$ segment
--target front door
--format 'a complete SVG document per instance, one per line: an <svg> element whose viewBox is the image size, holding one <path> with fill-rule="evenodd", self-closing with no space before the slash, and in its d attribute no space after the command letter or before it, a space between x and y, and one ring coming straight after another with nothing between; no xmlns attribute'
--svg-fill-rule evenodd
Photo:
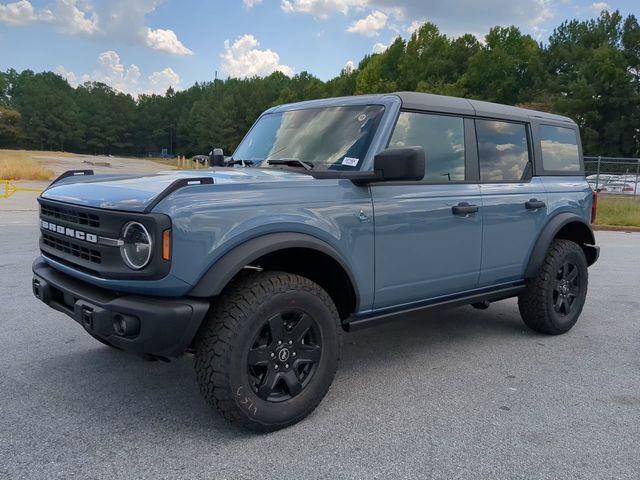
<svg viewBox="0 0 640 480"><path fill-rule="evenodd" d="M426 154L426 173L423 182L401 182L372 184L371 189L374 207L375 225L375 309L403 305L470 290L477 286L481 262L482 230L482 214L480 190L477 181L472 179L468 165L477 162L476 152L465 148L465 131L473 121L455 116L402 111L388 147L423 146Z"/></svg>

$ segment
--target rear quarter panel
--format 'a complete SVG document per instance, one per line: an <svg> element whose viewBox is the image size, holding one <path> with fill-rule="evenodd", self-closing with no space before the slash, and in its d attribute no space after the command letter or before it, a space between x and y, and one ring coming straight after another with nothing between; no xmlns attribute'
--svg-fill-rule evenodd
<svg viewBox="0 0 640 480"><path fill-rule="evenodd" d="M583 175L577 176L546 176L540 177L545 189L547 193L547 220L560 213L565 212L575 213L588 224L590 223L592 203L593 203L593 192Z"/></svg>

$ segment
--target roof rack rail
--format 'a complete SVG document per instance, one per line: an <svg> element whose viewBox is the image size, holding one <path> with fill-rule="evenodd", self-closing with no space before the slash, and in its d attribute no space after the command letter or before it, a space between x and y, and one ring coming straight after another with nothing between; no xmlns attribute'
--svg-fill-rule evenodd
<svg viewBox="0 0 640 480"><path fill-rule="evenodd" d="M156 205L169 195L177 190L186 186L197 185L214 184L214 179L211 177L194 177L192 178L184 178L176 180L173 182L157 195L149 205L144 209L144 213L150 213Z"/></svg>

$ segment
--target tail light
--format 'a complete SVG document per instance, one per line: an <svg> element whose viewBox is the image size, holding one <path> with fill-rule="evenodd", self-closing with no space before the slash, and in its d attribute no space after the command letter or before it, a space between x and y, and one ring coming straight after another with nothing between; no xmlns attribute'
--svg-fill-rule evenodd
<svg viewBox="0 0 640 480"><path fill-rule="evenodd" d="M591 224L594 224L596 220L597 213L597 209L598 195L597 191L593 191L593 197L591 213Z"/></svg>

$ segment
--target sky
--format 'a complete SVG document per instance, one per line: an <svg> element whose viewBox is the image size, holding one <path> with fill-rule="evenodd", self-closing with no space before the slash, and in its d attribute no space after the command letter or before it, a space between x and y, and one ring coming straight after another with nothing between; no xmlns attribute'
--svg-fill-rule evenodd
<svg viewBox="0 0 640 480"><path fill-rule="evenodd" d="M334 77L347 65L356 64L364 55L382 51L398 34L408 39L417 26L427 20L436 24L444 34L454 37L470 32L481 39L493 25L515 25L538 40L545 41L556 26L566 19L586 19L595 17L604 9L640 16L639 0L490 0L107 0L0 0L0 69L54 71L62 75L74 86L89 80L104 82L117 89L135 95L143 93L164 93L169 86L178 89L187 88L198 81L209 81L214 78L262 76L277 70L288 75L308 71L324 80Z"/></svg>

